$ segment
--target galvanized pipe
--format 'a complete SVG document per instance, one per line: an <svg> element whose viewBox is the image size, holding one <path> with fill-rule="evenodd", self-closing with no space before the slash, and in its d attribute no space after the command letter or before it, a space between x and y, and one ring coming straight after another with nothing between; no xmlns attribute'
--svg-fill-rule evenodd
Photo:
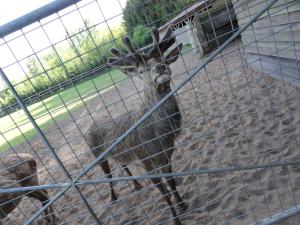
<svg viewBox="0 0 300 225"><path fill-rule="evenodd" d="M92 180L83 180L79 182L73 183L60 183L43 185L35 186L31 186L15 188L0 189L0 194L7 194L11 193L31 191L45 189L56 189L65 188L69 187L73 185L75 186L90 185L105 183L116 182L126 182L136 180L143 180L155 178L169 177L171 176L178 177L195 175L202 174L211 174L228 172L243 171L260 169L264 169L276 167L283 167L287 166L300 165L300 161L293 161L291 162L280 162L265 164L254 165L238 166L232 166L223 168L219 168L197 169L193 170L184 172L162 173L147 175L133 176L129 176L109 178L103 178Z"/></svg>
<svg viewBox="0 0 300 225"><path fill-rule="evenodd" d="M300 213L300 205L297 205L297 206L283 211L283 212L270 216L272 217L266 218L260 221L257 225L269 225L278 224L278 223L283 221L287 219ZM253 223L252 225L254 225Z"/></svg>
<svg viewBox="0 0 300 225"><path fill-rule="evenodd" d="M82 0L56 0L35 10L5 24L1 26L0 27L0 38L2 38L33 23L39 21L44 18L58 12L59 11L76 3L77 2L81 1Z"/></svg>

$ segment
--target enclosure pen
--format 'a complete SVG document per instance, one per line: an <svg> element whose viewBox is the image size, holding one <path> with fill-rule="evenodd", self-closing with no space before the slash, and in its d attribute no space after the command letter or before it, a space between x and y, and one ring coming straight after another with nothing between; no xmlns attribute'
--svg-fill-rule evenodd
<svg viewBox="0 0 300 225"><path fill-rule="evenodd" d="M150 224L212 224L243 225L300 224L300 179L298 175L300 167L300 1L293 0L111 0L109 4L103 0L56 0L0 26L0 224L105 224L109 225Z"/></svg>

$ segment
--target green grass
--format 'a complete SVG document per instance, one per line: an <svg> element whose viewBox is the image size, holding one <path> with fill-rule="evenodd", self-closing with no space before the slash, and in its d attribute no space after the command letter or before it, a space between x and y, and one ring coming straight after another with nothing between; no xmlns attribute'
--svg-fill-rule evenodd
<svg viewBox="0 0 300 225"><path fill-rule="evenodd" d="M73 87L64 90L59 93L49 97L43 100L44 104L41 102L35 103L27 107L43 131L54 124L53 118L56 122L66 118L70 115L68 111L72 112L82 107L83 103L80 97L86 102L98 95L96 91L106 91L114 82L118 82L126 78L119 70L112 70L108 73L104 73L93 79L80 83ZM10 146L15 146L25 141L23 135L28 139L35 137L36 133L33 127L22 110L19 110L4 117L0 118L0 131L2 135L0 137L0 152L4 151L10 148Z"/></svg>

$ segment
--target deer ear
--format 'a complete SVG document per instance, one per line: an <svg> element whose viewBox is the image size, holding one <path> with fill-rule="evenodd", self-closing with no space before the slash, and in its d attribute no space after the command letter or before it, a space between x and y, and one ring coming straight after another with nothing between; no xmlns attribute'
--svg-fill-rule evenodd
<svg viewBox="0 0 300 225"><path fill-rule="evenodd" d="M182 47L182 43L181 42L178 46L171 50L171 52L169 52L165 58L166 59L166 63L169 64L173 63L174 62L178 59L179 55L181 52Z"/></svg>

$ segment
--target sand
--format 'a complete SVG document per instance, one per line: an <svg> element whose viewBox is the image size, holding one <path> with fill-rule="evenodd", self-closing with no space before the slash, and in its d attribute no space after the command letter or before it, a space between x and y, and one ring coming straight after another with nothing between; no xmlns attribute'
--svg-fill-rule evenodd
<svg viewBox="0 0 300 225"><path fill-rule="evenodd" d="M239 165L252 165L295 160L300 160L299 144L300 140L300 107L299 90L294 86L272 78L243 66L241 42L237 41L226 48L223 55L208 64L192 81L179 91L177 95L184 121L181 132L176 141L176 149L172 157L173 169L178 172L207 168L220 168ZM289 166L264 169L178 177L179 191L190 207L180 217L183 224L250 224L300 203L300 166ZM72 176L76 176L93 158L82 136L92 119L88 112L95 118L114 119L128 110L137 108L140 101L133 81L128 80L119 84L114 88L86 103L87 107L77 111L68 119L47 130L48 139ZM142 181L144 188L138 192L133 192L133 183L114 183L119 199L117 203L110 204L108 184L84 186L80 188L102 223L107 225L120 224L172 224L170 211L157 190L150 181ZM55 182L68 182L66 178L39 139L35 138L15 148L17 152L37 153L40 183L44 184ZM93 220L75 191L70 191L53 204L61 224L93 224ZM4 220L2 224L22 224L40 207L39 203L25 197L18 208ZM174 86L187 76L185 72L199 65L199 56L189 52L172 65ZM84 179L103 178L103 173L99 167L94 167ZM135 176L145 172L138 163L129 167ZM115 163L111 162L114 177L125 175ZM282 223L286 225L299 224L300 219L296 217ZM43 220L39 218L35 224L43 224ZM50 190L52 196L59 190Z"/></svg>

